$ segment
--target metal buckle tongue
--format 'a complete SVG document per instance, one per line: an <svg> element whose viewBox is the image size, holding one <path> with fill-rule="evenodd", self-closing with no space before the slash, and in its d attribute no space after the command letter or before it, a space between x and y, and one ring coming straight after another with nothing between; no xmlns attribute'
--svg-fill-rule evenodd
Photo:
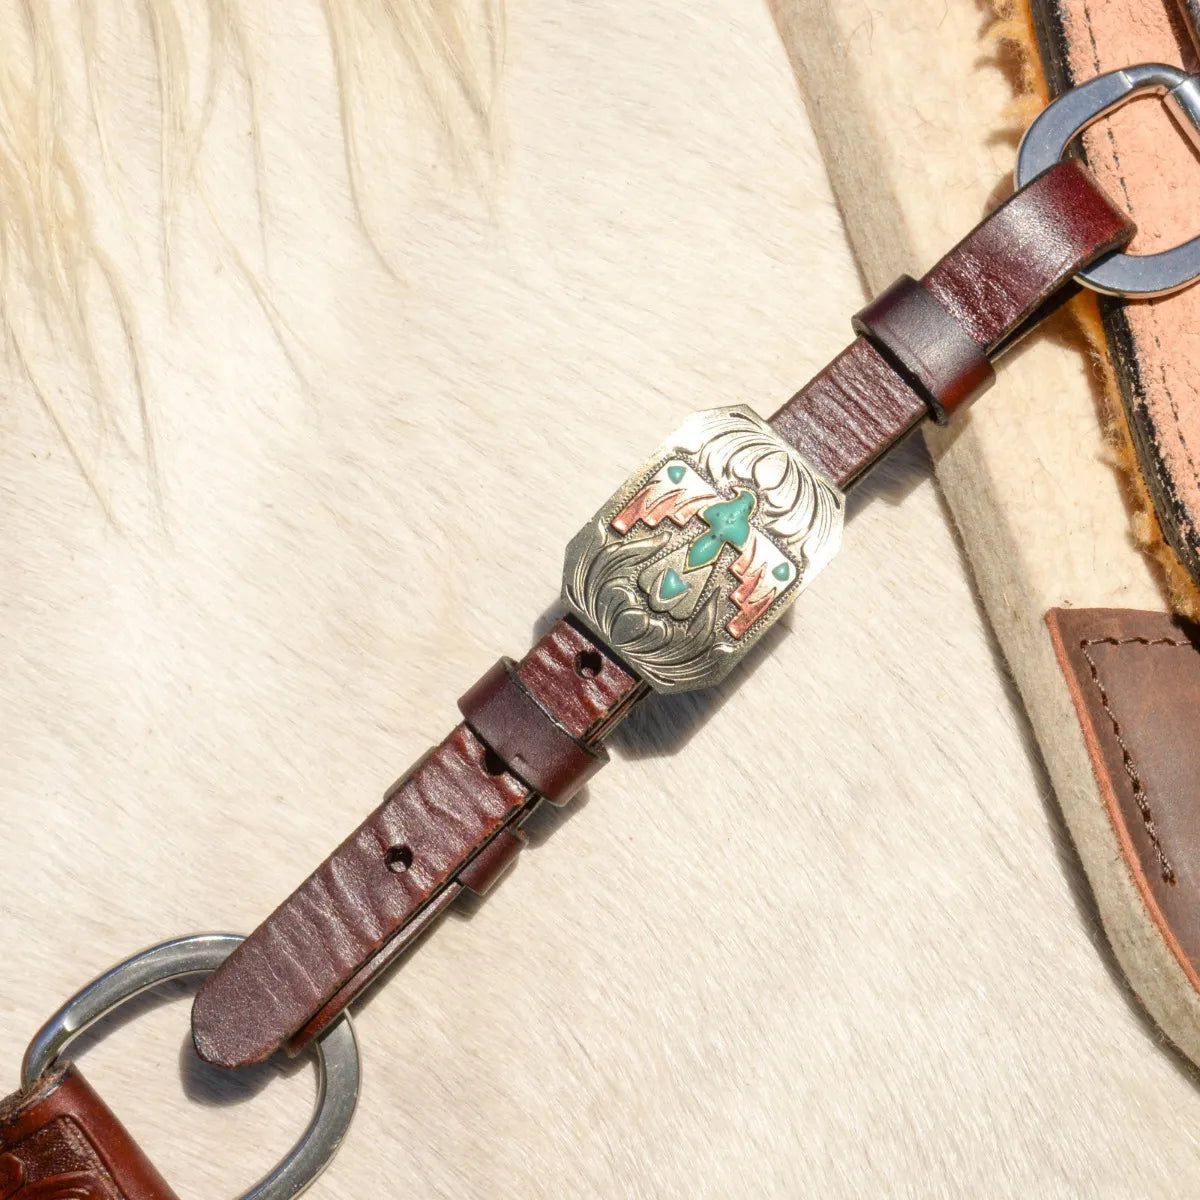
<svg viewBox="0 0 1200 1200"><path fill-rule="evenodd" d="M1200 75L1190 75L1175 66L1149 63L1128 67L1101 75L1064 93L1044 110L1027 129L1017 153L1016 183L1019 189L1059 160L1077 137L1091 124L1135 97L1147 93L1162 94L1169 112L1196 149L1200 151ZM1200 235L1176 247L1155 254L1135 255L1123 252L1112 253L1078 274L1078 282L1096 291L1114 295L1149 297L1166 295L1200 279Z"/></svg>
<svg viewBox="0 0 1200 1200"><path fill-rule="evenodd" d="M50 1018L30 1042L22 1066L22 1084L27 1089L33 1086L70 1044L88 1028L136 996L163 983L189 975L212 973L244 939L234 934L203 934L183 937L156 945L120 963L83 988ZM315 1043L318 1071L318 1096L312 1121L284 1160L238 1200L289 1200L305 1191L328 1165L341 1144L354 1113L359 1090L360 1068L357 1044L348 1016L344 1013Z"/></svg>

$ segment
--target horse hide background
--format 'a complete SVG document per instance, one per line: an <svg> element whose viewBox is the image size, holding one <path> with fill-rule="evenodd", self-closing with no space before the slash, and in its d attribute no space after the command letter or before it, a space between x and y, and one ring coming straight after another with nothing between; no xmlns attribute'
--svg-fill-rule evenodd
<svg viewBox="0 0 1200 1200"><path fill-rule="evenodd" d="M730 1L482 6L361 0L6 3L0 4L0 171L6 385L0 412L0 819L5 869L0 1046L15 1076L24 1041L69 991L139 945L189 930L252 927L455 719L454 697L500 653L521 653L555 598L562 548L579 523L658 439L692 409L743 400L768 413L842 346L862 293L788 62L766 8ZM579 801L538 828L533 849L487 901L452 918L359 1009L366 1086L355 1129L315 1196L1188 1196L1200 1121L1192 1074L1160 1043L1113 968L918 444L911 444L854 495L845 551L750 664L714 695L648 705L614 741L614 763ZM87 1071L185 1198L234 1195L291 1143L312 1096L303 1064L228 1079L197 1066L187 1053L186 994L170 992L87 1048Z"/></svg>

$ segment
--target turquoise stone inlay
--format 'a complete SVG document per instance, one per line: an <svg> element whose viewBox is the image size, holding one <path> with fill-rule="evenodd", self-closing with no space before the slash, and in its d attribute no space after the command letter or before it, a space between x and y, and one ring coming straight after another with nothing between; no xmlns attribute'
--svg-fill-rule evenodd
<svg viewBox="0 0 1200 1200"><path fill-rule="evenodd" d="M782 562L775 567L772 573L777 580L784 581L788 579L790 572L790 565L786 562Z"/></svg>
<svg viewBox="0 0 1200 1200"><path fill-rule="evenodd" d="M660 597L663 601L668 601L688 591L690 586L674 569L668 569L663 576L659 588Z"/></svg>
<svg viewBox="0 0 1200 1200"><path fill-rule="evenodd" d="M741 549L750 536L749 516L755 508L756 498L752 492L742 488L734 499L713 504L699 514L710 530L695 539L688 551L685 569L691 570L708 565L716 560L725 544Z"/></svg>
<svg viewBox="0 0 1200 1200"><path fill-rule="evenodd" d="M681 482L684 477L686 468L683 465L675 464L668 467L667 472L669 478L672 483L677 484Z"/></svg>

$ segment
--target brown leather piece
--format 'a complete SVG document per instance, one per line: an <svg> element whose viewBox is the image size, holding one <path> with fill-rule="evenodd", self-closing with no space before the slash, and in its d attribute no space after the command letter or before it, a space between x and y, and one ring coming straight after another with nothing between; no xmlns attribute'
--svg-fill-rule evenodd
<svg viewBox="0 0 1200 1200"><path fill-rule="evenodd" d="M1058 659L1069 687L1100 788L1127 865L1153 919L1193 986L1200 990L1200 628L1164 613L1114 609L1052 609L1045 615Z"/></svg>
<svg viewBox="0 0 1200 1200"><path fill-rule="evenodd" d="M927 289L907 275L903 275L853 317L854 331L868 338L925 399L937 423L946 424L950 415L964 402L981 394L994 381L994 371L983 347L970 336L959 321L948 313Z"/></svg>
<svg viewBox="0 0 1200 1200"><path fill-rule="evenodd" d="M628 706L646 693L629 669L588 630L569 618L557 622L517 666L520 682L546 711L573 736L596 747L628 710Z"/></svg>
<svg viewBox="0 0 1200 1200"><path fill-rule="evenodd" d="M557 805L565 804L608 760L603 747L590 747L557 722L520 681L515 662L504 657L460 698L459 707L469 727L525 786Z"/></svg>
<svg viewBox="0 0 1200 1200"><path fill-rule="evenodd" d="M1147 510L1151 507L1168 547L1150 545L1167 572L1173 605L1200 613L1200 286L1149 302L1100 297L1100 313L1120 392L1120 403L1130 436L1127 470L1136 471L1135 498L1144 484ZM1200 233L1196 218L1200 168L1195 149L1160 101L1149 97L1126 105L1085 133L1082 143L1090 166L1102 187L1128 210L1140 228L1133 252L1153 254ZM1200 3L1158 0L1030 0L1050 91L1055 94L1104 72L1140 62L1163 62L1196 72L1198 65Z"/></svg>
<svg viewBox="0 0 1200 1200"><path fill-rule="evenodd" d="M282 1046L296 1053L427 929L465 886L484 891L521 847L514 831L536 803L539 795L498 760L464 722L392 787L381 806L211 975L199 992L193 1010L193 1038L202 1059L230 1068L263 1060ZM560 620L516 667L516 676L541 708L573 739L594 745L645 691L632 674L579 626Z"/></svg>
<svg viewBox="0 0 1200 1200"><path fill-rule="evenodd" d="M0 1200L179 1200L105 1103L98 1096L75 1066L71 1065L44 1076L30 1091L17 1093L0 1102Z"/></svg>
<svg viewBox="0 0 1200 1200"><path fill-rule="evenodd" d="M1136 230L1130 219L1112 203L1082 163L1069 159L1053 166L991 213L923 277L920 284L957 325L953 349L934 347L925 332L914 328L905 336L919 346L926 367L946 373L940 384L952 402L945 411L959 408L990 382L961 338L977 344L992 359L1010 347L1061 296L1079 269L1128 242ZM848 488L882 455L915 428L929 412L915 363L903 368L912 381L862 335L771 418L771 425L834 483ZM923 305L926 318L934 311Z"/></svg>

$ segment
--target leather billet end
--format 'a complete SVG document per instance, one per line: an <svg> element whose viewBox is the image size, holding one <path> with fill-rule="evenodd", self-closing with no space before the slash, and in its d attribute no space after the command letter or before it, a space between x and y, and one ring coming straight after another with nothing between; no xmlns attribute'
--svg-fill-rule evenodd
<svg viewBox="0 0 1200 1200"><path fill-rule="evenodd" d="M563 795L605 758L598 743L644 693L644 685L605 645L570 620L559 620L511 670L511 687L490 671L490 685L469 691L463 702L472 719L498 744L490 745L465 721L393 785L381 804L203 984L193 1005L192 1028L197 1054L210 1064L231 1069L263 1061L279 1050L299 1052L380 975L414 946L465 889L485 893L514 861L524 843L519 826L541 799L534 780ZM504 759L518 725L541 741L511 764Z"/></svg>

